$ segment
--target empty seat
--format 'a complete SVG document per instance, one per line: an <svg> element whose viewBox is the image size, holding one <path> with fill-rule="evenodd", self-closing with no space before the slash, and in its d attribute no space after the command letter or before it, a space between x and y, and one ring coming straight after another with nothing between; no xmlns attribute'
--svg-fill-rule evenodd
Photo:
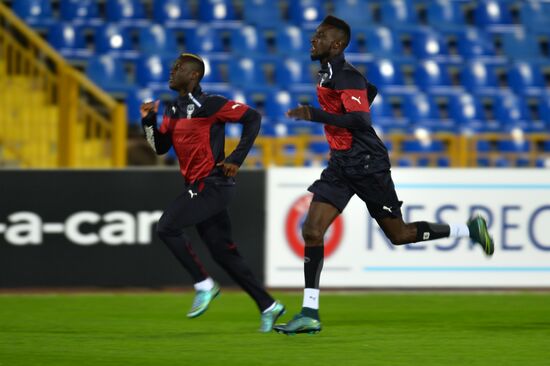
<svg viewBox="0 0 550 366"><path fill-rule="evenodd" d="M409 25L418 23L418 17L412 2L407 1L403 0L390 0L382 2L381 7L381 14L382 22L386 25L390 25L393 27L398 26Z"/></svg>
<svg viewBox="0 0 550 366"><path fill-rule="evenodd" d="M220 60L219 58L208 56L210 55L202 55L202 58L205 65L205 73L203 78L201 82L206 83L220 83L229 81L224 78L223 72L222 65L228 66L224 60Z"/></svg>
<svg viewBox="0 0 550 366"><path fill-rule="evenodd" d="M442 141L436 140L422 140L424 141L416 140L408 140L403 142L402 147L402 152L417 152L415 153L422 152L441 152L446 151Z"/></svg>
<svg viewBox="0 0 550 366"><path fill-rule="evenodd" d="M238 54L249 55L252 53L258 53L263 54L267 52L267 46L266 41L262 33L258 28L251 26L243 26L245 27L240 27L231 31L231 52Z"/></svg>
<svg viewBox="0 0 550 366"><path fill-rule="evenodd" d="M396 38L394 33L388 27L370 27L353 29L352 36L358 44L365 44L365 52L375 55L378 57L383 56L392 56L401 54L402 50L401 43Z"/></svg>
<svg viewBox="0 0 550 366"><path fill-rule="evenodd" d="M460 83L471 93L477 93L483 91L490 91L495 90L498 85L495 71L493 67L480 61L473 61L468 63L464 64L460 72Z"/></svg>
<svg viewBox="0 0 550 366"><path fill-rule="evenodd" d="M517 62L510 66L508 73L508 84L512 90L516 93L533 94L537 94L542 92L545 85L544 79L539 67L535 64L527 62Z"/></svg>
<svg viewBox="0 0 550 366"><path fill-rule="evenodd" d="M111 22L116 22L120 24L134 26L147 24L147 21L145 13L144 4L139 0L106 0L106 19Z"/></svg>
<svg viewBox="0 0 550 366"><path fill-rule="evenodd" d="M480 0L477 4L474 15L476 24L481 27L491 26L498 25L508 25L512 24L512 20L510 10L507 3L499 1L493 0Z"/></svg>
<svg viewBox="0 0 550 366"><path fill-rule="evenodd" d="M457 1L438 0L434 1L429 1L426 8L428 22L432 27L436 27L440 29L464 27L465 25L465 19L463 9L462 10L463 3Z"/></svg>
<svg viewBox="0 0 550 366"><path fill-rule="evenodd" d="M498 146L498 150L502 152L515 153L526 153L530 151L530 145L529 141L525 140L501 140L503 141L498 141L497 146Z"/></svg>
<svg viewBox="0 0 550 366"><path fill-rule="evenodd" d="M139 86L151 88L153 91L166 89L170 75L170 60L154 55L150 56L143 56L137 61L136 74L136 80Z"/></svg>
<svg viewBox="0 0 550 366"><path fill-rule="evenodd" d="M139 48L142 54L157 54L175 57L177 57L179 49L173 31L169 28L164 27L158 24L156 24L151 27L146 27L140 28L138 37L139 39Z"/></svg>
<svg viewBox="0 0 550 366"><path fill-rule="evenodd" d="M104 23L99 14L98 5L95 0L61 0L60 5L60 15L62 20L70 22L75 25L79 24L94 25L98 25Z"/></svg>
<svg viewBox="0 0 550 366"><path fill-rule="evenodd" d="M54 22L50 0L18 0L13 2L13 11L28 24L33 27L46 27L52 25Z"/></svg>
<svg viewBox="0 0 550 366"><path fill-rule="evenodd" d="M220 33L215 29L206 25L202 25L196 28L185 29L184 33L185 39L185 48L187 52L198 53L224 52L224 49Z"/></svg>
<svg viewBox="0 0 550 366"><path fill-rule="evenodd" d="M269 93L265 102L265 113L271 118L276 119L283 118L288 110L296 107L297 103L290 92L283 90L276 90L270 93Z"/></svg>
<svg viewBox="0 0 550 366"><path fill-rule="evenodd" d="M315 23L319 22L324 18L325 14L321 0L297 0L289 2L289 13L290 21L298 25L305 23Z"/></svg>
<svg viewBox="0 0 550 366"><path fill-rule="evenodd" d="M133 59L137 58L138 54L133 48L134 48L127 28L110 23L96 29L94 37L96 48L96 52L100 54L111 53L117 56L129 59Z"/></svg>
<svg viewBox="0 0 550 366"><path fill-rule="evenodd" d="M367 65L367 76L368 80L378 87L383 88L387 86L398 85L404 85L404 81L403 76L401 70L398 65L394 63L389 59L380 59Z"/></svg>
<svg viewBox="0 0 550 366"><path fill-rule="evenodd" d="M239 59L232 59L229 64L229 80L232 84L240 87L249 86L258 86L265 85L266 81L265 75L263 71L261 63L251 58L243 58Z"/></svg>
<svg viewBox="0 0 550 366"><path fill-rule="evenodd" d="M372 17L368 1L360 0L335 0L334 3L334 15L339 18L344 19L349 23L352 28L356 26L363 26L372 24Z"/></svg>
<svg viewBox="0 0 550 366"><path fill-rule="evenodd" d="M441 37L438 33L430 31L421 30L412 32L411 43L412 41L412 48L414 55L418 58L431 58L442 55L447 55L448 51L446 45Z"/></svg>
<svg viewBox="0 0 550 366"><path fill-rule="evenodd" d="M279 59L276 66L275 71L276 82L281 88L292 89L304 87L307 88L313 88L314 80L310 71L311 61L306 61L300 58L287 58L285 59ZM296 85L298 84L307 84L305 85Z"/></svg>
<svg viewBox="0 0 550 366"><path fill-rule="evenodd" d="M523 1L519 9L520 13L520 19L522 24L534 30L539 30L543 31L548 30L548 26L550 23L550 2L546 1Z"/></svg>
<svg viewBox="0 0 550 366"><path fill-rule="evenodd" d="M403 98L403 113L409 118L412 123L415 123L422 120L433 119L438 117L437 112L437 106L435 106L433 100L429 99L424 93L418 93L413 95L407 96Z"/></svg>
<svg viewBox="0 0 550 366"><path fill-rule="evenodd" d="M282 19L281 13L278 2L274 2L269 0L245 0L243 6L243 13L244 21L248 24L263 27L274 27L278 28L284 26L284 22Z"/></svg>
<svg viewBox="0 0 550 366"><path fill-rule="evenodd" d="M86 75L98 85L108 92L119 93L126 93L134 88L128 81L122 61L110 55L104 55L89 59L86 68Z"/></svg>
<svg viewBox="0 0 550 366"><path fill-rule="evenodd" d="M275 42L278 53L285 55L292 55L301 56L308 53L311 46L310 39L307 34L307 33L298 27L293 25L286 25L277 29L275 37Z"/></svg>
<svg viewBox="0 0 550 366"><path fill-rule="evenodd" d="M486 34L476 29L466 29L468 30L459 31L456 38L458 54L466 58L470 58L484 56L491 56L495 55L495 49L493 44L486 35Z"/></svg>
<svg viewBox="0 0 550 366"><path fill-rule="evenodd" d="M176 26L184 24L193 19L188 1L183 0L155 0L153 3L153 20L158 23L166 25L170 27Z"/></svg>
<svg viewBox="0 0 550 366"><path fill-rule="evenodd" d="M497 36L500 40L502 44L502 49L505 55L514 59L533 59L542 56L542 54L538 44L534 36L525 31L524 29L520 28L510 32L504 32Z"/></svg>
<svg viewBox="0 0 550 366"><path fill-rule="evenodd" d="M450 77L448 71L445 66L438 63L432 60L426 60L417 64L414 72L414 76L416 84L422 89L427 91L432 90L439 87L450 87L451 85ZM442 93L443 89L439 88Z"/></svg>
<svg viewBox="0 0 550 366"><path fill-rule="evenodd" d="M83 28L75 26L69 23L57 23L49 28L47 38L49 43L62 55L67 58L74 59L84 59L91 56L92 52L87 48Z"/></svg>
<svg viewBox="0 0 550 366"><path fill-rule="evenodd" d="M201 0L199 3L199 19L206 22L219 21L231 21L236 20L235 11L233 4L230 0Z"/></svg>

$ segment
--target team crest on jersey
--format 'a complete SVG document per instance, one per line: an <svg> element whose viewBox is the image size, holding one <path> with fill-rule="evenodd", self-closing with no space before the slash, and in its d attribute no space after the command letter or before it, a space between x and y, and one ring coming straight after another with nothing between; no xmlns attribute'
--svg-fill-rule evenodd
<svg viewBox="0 0 550 366"><path fill-rule="evenodd" d="M188 119L191 118L192 115L195 109L195 105L194 104L190 104L188 105L187 106L187 117Z"/></svg>

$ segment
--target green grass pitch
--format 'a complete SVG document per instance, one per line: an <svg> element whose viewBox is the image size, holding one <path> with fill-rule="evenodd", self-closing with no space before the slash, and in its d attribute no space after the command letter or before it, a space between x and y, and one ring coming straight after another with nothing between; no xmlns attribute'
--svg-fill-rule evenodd
<svg viewBox="0 0 550 366"><path fill-rule="evenodd" d="M256 332L260 318L252 301L242 293L224 290L202 317L188 320L185 314L192 300L192 293L17 295L0 295L0 366L34 365L76 366L177 365L335 365L339 366L358 365L550 365L550 293L358 293L338 294L325 291L321 295L321 314L324 330L316 335L286 336L274 333L262 334ZM287 306L288 313L281 319L288 320L301 306L301 293L275 293Z"/></svg>

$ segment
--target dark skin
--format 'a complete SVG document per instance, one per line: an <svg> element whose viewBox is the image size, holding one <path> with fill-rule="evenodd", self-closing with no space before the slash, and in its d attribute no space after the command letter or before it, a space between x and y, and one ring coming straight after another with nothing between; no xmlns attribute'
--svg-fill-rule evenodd
<svg viewBox="0 0 550 366"><path fill-rule="evenodd" d="M331 224L340 213L339 209L328 203L312 201L302 229L302 234L306 246L323 246L325 234ZM345 48L345 36L342 31L332 26L323 24L319 26L311 39L311 44L310 55L312 60L319 60L321 64L325 64L330 59L343 53ZM405 223L401 217L385 217L381 219L377 219L377 223L394 245L400 245L415 242L417 233L416 225ZM311 120L310 106L300 106L290 110L286 113L286 117L303 120Z"/></svg>
<svg viewBox="0 0 550 366"><path fill-rule="evenodd" d="M173 90L178 92L180 96L185 96L192 92L199 84L202 78L202 74L200 69L190 57L180 57L174 63L170 72L169 87ZM233 177L237 175L239 169L238 165L222 161L216 164L217 166L221 167L225 175L229 177ZM157 114L160 100L158 100L146 103L143 103L140 107L140 112L143 119L148 113L152 111Z"/></svg>

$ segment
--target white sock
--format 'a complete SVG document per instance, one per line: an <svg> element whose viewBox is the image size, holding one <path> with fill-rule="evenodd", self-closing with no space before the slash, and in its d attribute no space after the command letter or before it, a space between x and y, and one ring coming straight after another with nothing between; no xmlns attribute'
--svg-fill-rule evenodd
<svg viewBox="0 0 550 366"><path fill-rule="evenodd" d="M204 280L194 284L194 287L196 291L210 291L214 286L214 282L212 278L210 277L208 277L208 278Z"/></svg>
<svg viewBox="0 0 550 366"><path fill-rule="evenodd" d="M319 309L319 299L320 289L306 288L304 289L303 306L304 307L306 307L314 309Z"/></svg>
<svg viewBox="0 0 550 366"><path fill-rule="evenodd" d="M450 228L450 233L449 237L469 237L470 233L468 228L466 224L462 224L452 223L454 224L449 224Z"/></svg>
<svg viewBox="0 0 550 366"><path fill-rule="evenodd" d="M270 311L274 309L277 303L276 300L274 303L262 312L263 313L269 312Z"/></svg>

